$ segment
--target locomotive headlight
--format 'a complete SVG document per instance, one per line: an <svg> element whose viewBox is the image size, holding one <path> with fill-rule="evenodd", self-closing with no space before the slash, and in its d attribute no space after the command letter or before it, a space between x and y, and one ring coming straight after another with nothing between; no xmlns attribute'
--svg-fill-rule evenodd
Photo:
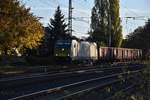
<svg viewBox="0 0 150 100"><path fill-rule="evenodd" d="M67 55L70 56L70 54Z"/></svg>
<svg viewBox="0 0 150 100"><path fill-rule="evenodd" d="M128 71L128 74L130 74L130 71Z"/></svg>
<svg viewBox="0 0 150 100"><path fill-rule="evenodd" d="M62 48L62 51L64 51L64 48Z"/></svg>
<svg viewBox="0 0 150 100"><path fill-rule="evenodd" d="M58 54L55 55L58 56Z"/></svg>

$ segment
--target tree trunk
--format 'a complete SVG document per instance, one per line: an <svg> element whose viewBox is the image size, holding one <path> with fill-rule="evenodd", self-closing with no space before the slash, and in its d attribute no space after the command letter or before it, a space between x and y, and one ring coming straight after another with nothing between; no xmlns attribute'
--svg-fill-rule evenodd
<svg viewBox="0 0 150 100"><path fill-rule="evenodd" d="M6 47L4 50L4 55L7 56L8 54L8 49Z"/></svg>

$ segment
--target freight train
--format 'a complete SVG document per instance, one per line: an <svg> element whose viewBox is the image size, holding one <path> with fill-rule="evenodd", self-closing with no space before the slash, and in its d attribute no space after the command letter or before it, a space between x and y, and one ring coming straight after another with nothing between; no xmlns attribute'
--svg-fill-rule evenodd
<svg viewBox="0 0 150 100"><path fill-rule="evenodd" d="M58 40L55 45L54 55L57 61L58 60L69 61L73 62L77 61L76 62L107 62L105 61L110 62L127 61L131 61L140 60L142 57L142 50L140 49L121 48L111 47L100 47L94 42L83 41L71 40Z"/></svg>

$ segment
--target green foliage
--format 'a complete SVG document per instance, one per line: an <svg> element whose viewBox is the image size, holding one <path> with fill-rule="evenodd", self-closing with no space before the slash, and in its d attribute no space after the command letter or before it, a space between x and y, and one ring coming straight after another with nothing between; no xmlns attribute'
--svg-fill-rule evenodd
<svg viewBox="0 0 150 100"><path fill-rule="evenodd" d="M26 57L26 59L29 64L33 66L34 65L49 65L54 64L55 60L54 62L54 58L50 57L43 57L33 56L30 56Z"/></svg>
<svg viewBox="0 0 150 100"><path fill-rule="evenodd" d="M112 46L116 47L120 47L122 43L122 37L123 39L122 32L121 20L119 16L120 16L119 13L119 0L109 0L110 2L110 7L111 21L111 26L112 40Z"/></svg>
<svg viewBox="0 0 150 100"><path fill-rule="evenodd" d="M108 44L110 33L111 35L111 39L112 41L111 46L118 47L120 47L122 43L122 30L121 21L119 15L119 0L95 0L95 4L92 10L91 25L91 31L92 31L90 35L91 35L91 38L95 41L102 42L107 45L110 45ZM108 19L111 18L111 21ZM111 30L111 33L108 31ZM111 25L111 27L109 26ZM109 24L110 22L110 25Z"/></svg>
<svg viewBox="0 0 150 100"><path fill-rule="evenodd" d="M126 93L120 92L117 93L112 97L107 100L132 100L130 96L125 94Z"/></svg>
<svg viewBox="0 0 150 100"><path fill-rule="evenodd" d="M66 39L68 35L67 36L67 31L69 31L65 28L67 28L67 23L66 25L64 16L61 11L59 6L58 6L54 16L54 19L50 19L50 23L49 26L52 37L54 40L61 39Z"/></svg>
<svg viewBox="0 0 150 100"><path fill-rule="evenodd" d="M135 31L129 34L126 38L124 45L124 47L134 48L138 48L143 50L144 59L145 58L149 58L149 54L150 44L149 45L150 41L150 20L148 20L148 21L143 27L139 27L136 29L135 30Z"/></svg>
<svg viewBox="0 0 150 100"><path fill-rule="evenodd" d="M65 20L64 15L63 15L61 10L59 6L58 6L54 15L54 16L53 20L51 17L50 22L48 25L48 27L45 27L45 35L46 33L44 41L45 47L47 47L48 51L47 49L47 54L49 55L53 55L54 53L54 48L55 42L59 39L69 39L71 38L69 34L67 34L68 30L66 29L67 27L67 23L66 25Z"/></svg>
<svg viewBox="0 0 150 100"><path fill-rule="evenodd" d="M150 49L149 49L146 54L146 60L150 60Z"/></svg>
<svg viewBox="0 0 150 100"><path fill-rule="evenodd" d="M31 13L30 12L30 8L26 9L24 5L21 5L19 1L17 0L2 0L0 4L0 49L4 52L2 53L8 54L8 51L12 51L12 50L16 49L20 52L26 50L26 48L30 48L31 49L36 47L39 46L41 39L43 36L43 31L42 24L40 23L38 18Z"/></svg>
<svg viewBox="0 0 150 100"><path fill-rule="evenodd" d="M103 42L105 44L109 43L108 42L108 33L107 35L108 31L108 0L95 0L95 4L92 10L91 23L91 30L90 35L93 40L97 42Z"/></svg>

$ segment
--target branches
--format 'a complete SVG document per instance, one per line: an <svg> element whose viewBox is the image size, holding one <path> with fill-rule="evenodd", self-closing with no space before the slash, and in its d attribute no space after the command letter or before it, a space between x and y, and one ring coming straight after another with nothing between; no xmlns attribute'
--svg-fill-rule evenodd
<svg viewBox="0 0 150 100"><path fill-rule="evenodd" d="M40 43L42 36L43 38L43 32L42 25L43 24L39 23L38 18L32 15L32 13L30 13L30 9L28 8L27 10L22 4L21 6L18 0L6 0L1 3L0 5L1 9L0 16L0 36L1 47L0 49L2 50L5 48L9 49L7 50L12 50L13 48L17 48L20 50L26 48L32 48L37 47Z"/></svg>

